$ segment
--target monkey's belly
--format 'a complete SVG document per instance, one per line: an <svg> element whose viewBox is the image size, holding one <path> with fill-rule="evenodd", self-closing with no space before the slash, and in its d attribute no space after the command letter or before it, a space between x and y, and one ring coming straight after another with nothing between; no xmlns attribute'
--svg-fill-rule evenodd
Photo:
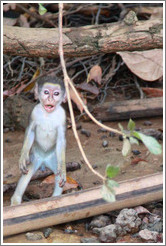
<svg viewBox="0 0 166 246"><path fill-rule="evenodd" d="M36 142L40 147L42 150L46 152L51 150L56 145L57 133L55 129L53 130L48 131L47 129L47 131L40 128L37 128L36 131Z"/></svg>

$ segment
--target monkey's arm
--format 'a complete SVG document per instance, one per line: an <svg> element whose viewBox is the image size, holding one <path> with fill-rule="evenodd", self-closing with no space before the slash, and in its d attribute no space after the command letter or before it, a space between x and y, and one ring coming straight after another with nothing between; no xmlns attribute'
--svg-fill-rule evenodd
<svg viewBox="0 0 166 246"><path fill-rule="evenodd" d="M58 174L60 174L61 179L58 186L63 187L66 181L66 165L65 160L66 144L66 138L65 134L66 130L65 124L64 124L60 126L59 125L58 130L57 139L56 152L58 168Z"/></svg>
<svg viewBox="0 0 166 246"><path fill-rule="evenodd" d="M23 146L21 151L21 155L19 161L19 167L21 171L25 174L27 174L28 173L27 164L31 163L30 162L29 156L30 150L34 141L35 136L34 129L35 123L31 118L30 123L26 130L24 140Z"/></svg>

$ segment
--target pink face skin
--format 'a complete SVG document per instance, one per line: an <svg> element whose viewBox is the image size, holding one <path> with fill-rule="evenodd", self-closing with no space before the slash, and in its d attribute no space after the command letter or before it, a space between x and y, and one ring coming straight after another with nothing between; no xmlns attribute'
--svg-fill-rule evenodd
<svg viewBox="0 0 166 246"><path fill-rule="evenodd" d="M62 93L60 85L56 84L49 83L45 83L41 91L41 95L40 99L43 106L46 111L46 112L50 113L54 111L56 107L57 103L59 103L60 100L62 96Z"/></svg>

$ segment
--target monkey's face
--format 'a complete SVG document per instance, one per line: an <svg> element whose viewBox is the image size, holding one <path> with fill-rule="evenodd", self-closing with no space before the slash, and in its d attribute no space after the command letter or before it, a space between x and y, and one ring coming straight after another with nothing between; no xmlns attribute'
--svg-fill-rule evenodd
<svg viewBox="0 0 166 246"><path fill-rule="evenodd" d="M64 94L62 91L61 86L59 84L45 83L43 86L39 95L39 99L43 107L46 111L46 112L50 113L54 111L57 105L58 105L62 102Z"/></svg>

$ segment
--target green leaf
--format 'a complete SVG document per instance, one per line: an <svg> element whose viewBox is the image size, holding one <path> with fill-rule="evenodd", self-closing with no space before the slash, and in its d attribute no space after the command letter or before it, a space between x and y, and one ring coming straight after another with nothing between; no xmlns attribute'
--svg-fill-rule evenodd
<svg viewBox="0 0 166 246"><path fill-rule="evenodd" d="M118 124L118 125L121 131L123 132L123 128L124 129L122 125L119 123Z"/></svg>
<svg viewBox="0 0 166 246"><path fill-rule="evenodd" d="M119 167L115 166L107 165L106 169L106 173L107 177L112 178L113 178L117 175L119 171Z"/></svg>
<svg viewBox="0 0 166 246"><path fill-rule="evenodd" d="M47 11L47 10L40 2L39 4L39 10L38 10L40 15L44 15Z"/></svg>
<svg viewBox="0 0 166 246"><path fill-rule="evenodd" d="M133 131L135 128L135 123L131 118L128 123L128 127L127 125L128 130Z"/></svg>
<svg viewBox="0 0 166 246"><path fill-rule="evenodd" d="M139 132L135 131L133 131L132 134L133 136L140 140L141 140L140 135L139 137Z"/></svg>
<svg viewBox="0 0 166 246"><path fill-rule="evenodd" d="M123 141L122 155L125 156L129 155L131 152L131 146L130 142L128 138L125 138Z"/></svg>
<svg viewBox="0 0 166 246"><path fill-rule="evenodd" d="M151 153L157 155L162 153L162 147L154 137L150 136L148 136L140 132L136 132L139 137Z"/></svg>
<svg viewBox="0 0 166 246"><path fill-rule="evenodd" d="M134 137L130 137L129 139L131 144L135 144L139 145L139 141L135 138Z"/></svg>
<svg viewBox="0 0 166 246"><path fill-rule="evenodd" d="M113 187L119 187L119 184L114 180L107 179L106 183L107 181L107 186L111 189L113 189Z"/></svg>
<svg viewBox="0 0 166 246"><path fill-rule="evenodd" d="M113 189L112 191L108 188L109 187L104 184L101 189L101 192L103 199L107 201L108 202L115 202L116 200L115 196L115 192Z"/></svg>

